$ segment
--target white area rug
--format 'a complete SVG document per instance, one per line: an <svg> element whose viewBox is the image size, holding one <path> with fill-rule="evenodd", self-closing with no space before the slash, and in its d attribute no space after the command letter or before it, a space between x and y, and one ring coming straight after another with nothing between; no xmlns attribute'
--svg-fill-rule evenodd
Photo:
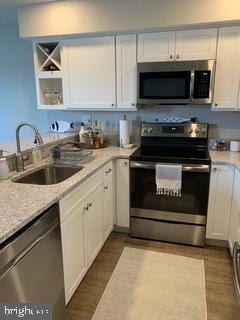
<svg viewBox="0 0 240 320"><path fill-rule="evenodd" d="M131 248L125 248L100 301L92 320L207 320L206 296L204 264L203 260L162 253Z"/></svg>

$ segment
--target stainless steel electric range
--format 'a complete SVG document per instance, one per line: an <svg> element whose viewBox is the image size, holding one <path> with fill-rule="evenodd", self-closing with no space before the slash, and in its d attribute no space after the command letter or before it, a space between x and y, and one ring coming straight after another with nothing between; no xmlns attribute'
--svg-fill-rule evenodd
<svg viewBox="0 0 240 320"><path fill-rule="evenodd" d="M141 123L141 147L134 152L130 158L130 180L131 190L130 201L131 205L130 214L130 233L132 237L151 239L200 246L204 246L206 227L208 202L211 162L208 150L208 124L196 123L177 124L167 123ZM156 193L156 164L182 164L182 191L180 197L172 197L168 195L160 195Z"/></svg>

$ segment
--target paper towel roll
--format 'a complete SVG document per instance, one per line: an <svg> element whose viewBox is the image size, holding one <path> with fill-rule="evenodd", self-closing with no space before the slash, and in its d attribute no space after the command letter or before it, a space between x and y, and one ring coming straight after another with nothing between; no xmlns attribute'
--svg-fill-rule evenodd
<svg viewBox="0 0 240 320"><path fill-rule="evenodd" d="M129 121L127 120L120 120L119 123L120 140L120 147L121 147L126 144L129 144Z"/></svg>

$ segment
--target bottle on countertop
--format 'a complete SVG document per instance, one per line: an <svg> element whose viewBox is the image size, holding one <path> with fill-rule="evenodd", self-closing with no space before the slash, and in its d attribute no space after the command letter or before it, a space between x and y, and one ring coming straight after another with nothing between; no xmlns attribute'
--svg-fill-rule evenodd
<svg viewBox="0 0 240 320"><path fill-rule="evenodd" d="M42 158L42 153L40 148L37 142L37 141L36 137L34 141L34 146L32 152L32 157L33 165L36 166L41 164Z"/></svg>
<svg viewBox="0 0 240 320"><path fill-rule="evenodd" d="M105 139L103 131L101 126L101 122L97 120L95 120L95 125L93 129L94 135L94 143L96 148L100 148L104 145L105 141Z"/></svg>
<svg viewBox="0 0 240 320"><path fill-rule="evenodd" d="M79 133L79 141L82 143L86 143L86 130L85 126L83 122L81 122L81 125Z"/></svg>
<svg viewBox="0 0 240 320"><path fill-rule="evenodd" d="M3 155L3 150L0 150L0 180L4 180L9 178L9 169L8 165L7 160Z"/></svg>

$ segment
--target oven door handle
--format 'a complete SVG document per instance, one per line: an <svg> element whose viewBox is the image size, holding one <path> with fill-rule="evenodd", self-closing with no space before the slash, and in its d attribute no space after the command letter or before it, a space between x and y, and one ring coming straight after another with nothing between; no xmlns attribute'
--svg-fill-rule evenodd
<svg viewBox="0 0 240 320"><path fill-rule="evenodd" d="M208 165L202 165L191 164L187 165L182 165L182 171L187 172L206 172L206 173L210 172L210 166ZM130 164L130 168L134 168L145 169L155 170L156 166L156 163L144 162L139 162L131 161ZM170 163L166 163L167 164L165 165L170 165ZM161 164L165 164L165 163L161 163Z"/></svg>
<svg viewBox="0 0 240 320"><path fill-rule="evenodd" d="M237 295L240 302L240 242L235 242L233 252L233 258L234 276L234 282L237 294Z"/></svg>

